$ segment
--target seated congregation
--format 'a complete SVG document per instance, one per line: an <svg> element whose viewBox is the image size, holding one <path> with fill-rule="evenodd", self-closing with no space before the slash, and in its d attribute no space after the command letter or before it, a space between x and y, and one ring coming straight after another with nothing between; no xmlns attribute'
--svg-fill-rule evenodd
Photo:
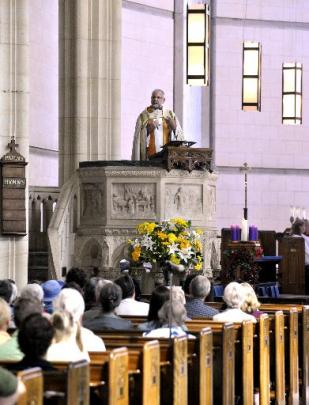
<svg viewBox="0 0 309 405"><path fill-rule="evenodd" d="M44 403L50 403L161 404L223 404L284 403L288 398L291 403L307 403L309 386L309 348L308 307L300 305L278 304L260 304L251 284L232 281L225 287L222 302L207 302L211 291L211 284L207 277L200 275L190 275L184 284L189 286L187 295L180 286L167 287L163 285L156 286L151 295L136 299L134 280L127 273L112 281L95 276L88 279L82 270L74 268L69 271L65 281L49 280L43 283L34 282L25 286L19 293L11 280L0 280L0 404L22 403L26 396L44 395Z"/></svg>

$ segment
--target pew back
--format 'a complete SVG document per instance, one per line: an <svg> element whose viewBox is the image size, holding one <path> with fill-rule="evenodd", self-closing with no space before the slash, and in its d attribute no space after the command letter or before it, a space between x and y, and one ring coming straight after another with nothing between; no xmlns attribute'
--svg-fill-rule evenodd
<svg viewBox="0 0 309 405"><path fill-rule="evenodd" d="M26 392L18 399L17 405L29 405L27 404L43 405L43 377L41 369L36 367L26 370L18 372L17 375L21 380L24 384L26 388Z"/></svg>

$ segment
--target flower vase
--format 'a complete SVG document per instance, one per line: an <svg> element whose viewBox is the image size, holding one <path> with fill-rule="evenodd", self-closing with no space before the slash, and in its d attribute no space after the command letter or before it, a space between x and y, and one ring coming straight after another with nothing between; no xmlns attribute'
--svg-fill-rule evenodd
<svg viewBox="0 0 309 405"><path fill-rule="evenodd" d="M165 284L167 287L171 287L173 284L173 273L168 266L164 266L163 268L163 272L164 276Z"/></svg>
<svg viewBox="0 0 309 405"><path fill-rule="evenodd" d="M162 267L163 272L166 286L178 285L182 285L185 277L187 273L187 269L184 266L180 265L174 265L173 263L167 262Z"/></svg>

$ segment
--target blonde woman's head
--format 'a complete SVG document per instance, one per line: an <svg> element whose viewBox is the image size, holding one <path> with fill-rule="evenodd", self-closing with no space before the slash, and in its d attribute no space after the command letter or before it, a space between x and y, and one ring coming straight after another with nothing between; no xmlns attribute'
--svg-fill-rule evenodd
<svg viewBox="0 0 309 405"><path fill-rule="evenodd" d="M244 300L241 306L241 308L244 312L251 313L259 309L260 305L260 303L258 300L254 290L252 286L248 283L242 283L241 286L243 290L244 294Z"/></svg>
<svg viewBox="0 0 309 405"><path fill-rule="evenodd" d="M68 339L77 334L77 327L75 322L74 321L72 314L67 311L57 311L53 313L51 318L51 322L54 328L54 337L56 342L60 342L60 341Z"/></svg>

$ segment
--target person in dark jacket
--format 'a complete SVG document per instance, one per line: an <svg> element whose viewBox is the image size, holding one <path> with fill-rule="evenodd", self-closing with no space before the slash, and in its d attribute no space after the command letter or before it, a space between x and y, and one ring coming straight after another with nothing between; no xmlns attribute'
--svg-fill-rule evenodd
<svg viewBox="0 0 309 405"><path fill-rule="evenodd" d="M102 289L100 294L101 312L96 316L83 322L83 326L93 331L112 330L126 330L134 328L131 321L123 319L115 314L115 310L119 305L121 301L122 297L122 293L121 289L117 284L113 283L109 283L104 285Z"/></svg>
<svg viewBox="0 0 309 405"><path fill-rule="evenodd" d="M210 282L206 276L199 275L192 279L189 288L191 298L187 301L185 305L187 312L187 316L190 318L206 318L213 319L211 318L219 312L219 311L205 304L205 300L209 293L211 288Z"/></svg>

